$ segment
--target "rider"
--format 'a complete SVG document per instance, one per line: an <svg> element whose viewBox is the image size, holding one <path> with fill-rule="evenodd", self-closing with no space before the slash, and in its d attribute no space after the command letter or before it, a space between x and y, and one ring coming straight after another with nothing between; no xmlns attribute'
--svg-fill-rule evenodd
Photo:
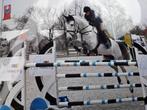
<svg viewBox="0 0 147 110"><path fill-rule="evenodd" d="M94 9L93 11L90 7L86 6L85 6L83 10L85 13L84 18L85 16L85 18L89 23L91 25L95 27L96 27L98 34L99 38L98 36L99 40L98 38L99 42L98 46L100 43L103 43L107 49L111 46L109 45L111 45L108 37L104 31L104 29L103 31L101 26L103 22L101 18L100 17L96 17L95 14Z"/></svg>

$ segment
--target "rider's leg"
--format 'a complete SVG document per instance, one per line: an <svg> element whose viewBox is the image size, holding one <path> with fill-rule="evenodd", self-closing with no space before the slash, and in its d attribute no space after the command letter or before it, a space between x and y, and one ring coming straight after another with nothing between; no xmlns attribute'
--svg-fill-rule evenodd
<svg viewBox="0 0 147 110"><path fill-rule="evenodd" d="M99 37L100 42L104 44L107 49L111 46L111 45L110 41L108 37L104 31L100 31L99 33L100 39Z"/></svg>

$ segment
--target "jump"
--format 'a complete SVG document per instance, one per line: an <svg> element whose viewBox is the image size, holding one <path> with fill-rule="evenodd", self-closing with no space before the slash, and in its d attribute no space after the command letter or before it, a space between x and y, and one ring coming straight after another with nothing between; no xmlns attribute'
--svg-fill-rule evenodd
<svg viewBox="0 0 147 110"><path fill-rule="evenodd" d="M78 16L74 16L68 15L70 16L65 16L66 21L65 26L66 24L66 32L70 34L72 36L68 36L67 40L68 39L71 39L69 40L76 49L78 49L79 44L78 46L77 44L81 43L81 45L84 51L81 51L88 55L89 54L95 53L96 54L100 54L104 56L104 59L109 60L128 60L129 58L129 53L126 46L124 44L120 43L118 43L114 40L110 38L107 38L108 42L110 42L110 44L107 48L106 44L103 43L105 42L100 42L99 39L104 36L98 36L97 32L95 32L95 30L93 26L89 25L89 22L83 18ZM118 72L118 67L116 66L112 66L113 69L117 72ZM121 70L124 72L126 72L126 68L125 70L124 66L120 66ZM120 83L121 85L121 78L119 77L117 77L119 85ZM128 77L125 77L127 81L128 84L130 84L130 80L129 82ZM133 93L133 88L130 88L131 93ZM85 46L86 48L86 53L85 50ZM101 35L103 34L98 34ZM81 40L78 40L79 39Z"/></svg>

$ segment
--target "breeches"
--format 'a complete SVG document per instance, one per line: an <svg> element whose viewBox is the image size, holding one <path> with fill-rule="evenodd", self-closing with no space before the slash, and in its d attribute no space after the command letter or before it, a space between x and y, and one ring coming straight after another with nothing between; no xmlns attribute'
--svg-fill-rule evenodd
<svg viewBox="0 0 147 110"><path fill-rule="evenodd" d="M104 31L98 31L98 39L100 43L106 43L108 39L108 37Z"/></svg>

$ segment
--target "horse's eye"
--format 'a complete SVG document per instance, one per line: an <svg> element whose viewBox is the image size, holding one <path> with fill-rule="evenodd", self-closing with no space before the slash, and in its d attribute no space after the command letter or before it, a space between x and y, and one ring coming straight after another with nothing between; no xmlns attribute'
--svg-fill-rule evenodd
<svg viewBox="0 0 147 110"><path fill-rule="evenodd" d="M74 26L74 24L71 24L71 26Z"/></svg>

